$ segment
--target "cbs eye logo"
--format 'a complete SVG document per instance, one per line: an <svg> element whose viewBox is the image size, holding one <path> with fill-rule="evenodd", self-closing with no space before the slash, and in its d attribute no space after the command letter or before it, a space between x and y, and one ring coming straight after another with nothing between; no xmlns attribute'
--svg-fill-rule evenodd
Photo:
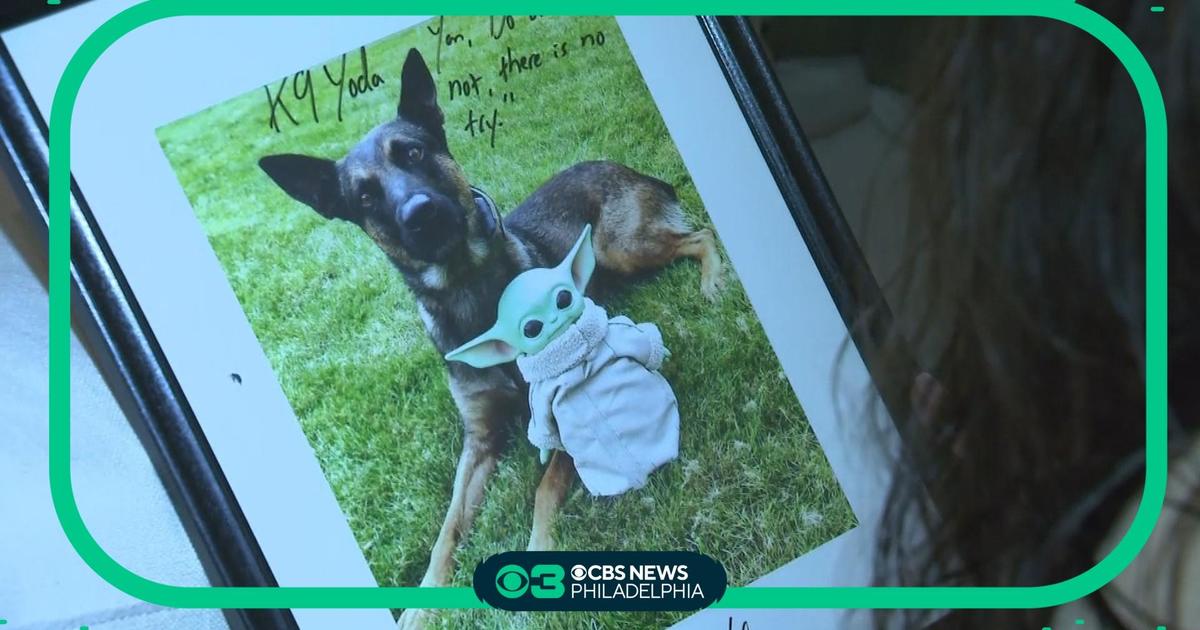
<svg viewBox="0 0 1200 630"><path fill-rule="evenodd" d="M496 589L503 596L510 599L515 599L521 597L528 591L535 598L561 598L566 591L562 583L565 572L561 565L542 564L536 565L527 573L523 567L515 564L510 564L501 568L497 573L495 580Z"/></svg>
<svg viewBox="0 0 1200 630"><path fill-rule="evenodd" d="M528 589L530 583L528 575L521 566L510 564L501 568L496 577L496 587L499 593L508 598L516 598L522 596Z"/></svg>

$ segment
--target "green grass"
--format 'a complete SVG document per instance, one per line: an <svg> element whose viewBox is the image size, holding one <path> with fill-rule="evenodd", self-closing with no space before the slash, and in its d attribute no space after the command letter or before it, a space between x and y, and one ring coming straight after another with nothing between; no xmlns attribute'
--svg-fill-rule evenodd
<svg viewBox="0 0 1200 630"><path fill-rule="evenodd" d="M337 158L369 128L395 114L400 68L407 48L416 45L434 67L437 41L422 26L368 46L370 65L387 83L343 104L343 123L335 120L337 94L319 68L313 72L321 123L312 123L310 110L289 104L300 125L282 121L282 133L267 129L267 98L261 88L159 129L159 139L284 389L380 585L416 585L423 573L448 500L462 436L442 361L425 337L411 295L381 252L354 225L327 221L284 195L255 165L260 156L287 151ZM688 549L710 554L724 564L734 585L744 584L854 527L854 517L740 285L732 273L717 305L700 296L698 267L690 261L674 265L608 305L610 313L658 323L673 354L663 370L679 398L682 421L681 458L655 473L646 487L616 498L592 498L579 486L570 494L557 523L556 538L561 549ZM473 42L443 48L438 82L451 149L474 183L489 191L504 210L512 208L555 172L584 159L613 159L674 184L695 225L710 225L704 207L612 18L520 19L500 44L490 42L488 18L447 18L447 31L463 31ZM468 586L476 563L496 552L525 548L531 523L532 499L541 471L534 448L519 436L492 480L473 530L460 547L454 583ZM657 627L681 618L684 614L516 615L492 611L449 611L437 616L443 627L510 628ZM543 67L502 82L496 75L503 47L546 54ZM479 109L501 109L496 148L464 131L468 108ZM470 70L483 77L481 98L448 100L445 82ZM571 50L567 58L550 58L548 41L578 42L580 33L604 31L605 46ZM347 75L359 69L357 54L350 54ZM500 93L510 89L517 100L503 104Z"/></svg>

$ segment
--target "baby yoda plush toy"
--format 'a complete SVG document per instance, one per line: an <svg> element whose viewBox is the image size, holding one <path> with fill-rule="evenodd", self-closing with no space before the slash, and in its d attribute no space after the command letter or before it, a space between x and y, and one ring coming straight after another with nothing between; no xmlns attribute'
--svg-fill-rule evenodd
<svg viewBox="0 0 1200 630"><path fill-rule="evenodd" d="M518 275L501 294L496 325L445 356L481 369L514 360L529 386L531 417L527 434L532 443L542 449L543 464L550 449L562 449L572 456L583 484L595 495L616 495L644 485L650 472L678 456L679 418L676 399L670 386L658 370L668 353L655 324L636 324L624 316L609 319L604 309L582 295L595 267L590 225L586 227L565 260L555 268L535 268Z"/></svg>

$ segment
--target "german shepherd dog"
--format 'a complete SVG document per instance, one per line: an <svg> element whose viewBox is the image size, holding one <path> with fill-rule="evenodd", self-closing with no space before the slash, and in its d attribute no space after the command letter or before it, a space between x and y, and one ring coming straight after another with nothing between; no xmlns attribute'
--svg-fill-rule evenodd
<svg viewBox="0 0 1200 630"><path fill-rule="evenodd" d="M597 272L593 283L597 291L658 269L679 258L688 256L700 262L702 292L714 300L721 283L722 265L712 231L689 229L671 185L612 162L582 162L555 175L502 220L493 202L471 183L449 150L434 80L420 52L410 49L402 70L398 115L371 130L338 161L293 154L264 156L258 164L283 191L327 218L349 221L360 227L389 258L413 294L429 337L441 355L487 330L495 321L500 294L517 274L533 267L550 267L561 261L587 223L593 225ZM513 364L480 370L452 361L447 364L451 392L462 418L464 438L448 509L421 586L445 586L452 571L453 551L471 524L510 430L528 419L527 387ZM529 550L545 550L552 547L551 523L576 473L568 454L555 451L536 491ZM409 609L401 619L401 627L422 626L422 611Z"/></svg>

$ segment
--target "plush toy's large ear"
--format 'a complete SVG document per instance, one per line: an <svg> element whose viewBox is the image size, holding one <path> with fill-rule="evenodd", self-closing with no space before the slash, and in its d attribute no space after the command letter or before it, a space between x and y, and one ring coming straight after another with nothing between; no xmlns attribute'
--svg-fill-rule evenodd
<svg viewBox="0 0 1200 630"><path fill-rule="evenodd" d="M495 326L474 339L451 351L444 356L447 361L459 361L480 369L489 367L513 361L517 358L518 352L517 348L500 338Z"/></svg>
<svg viewBox="0 0 1200 630"><path fill-rule="evenodd" d="M347 208L340 190L336 163L332 160L296 154L267 155L259 160L259 165L265 173L291 197L311 207L324 217L331 219L337 218L353 221L358 219Z"/></svg>
<svg viewBox="0 0 1200 630"><path fill-rule="evenodd" d="M434 133L443 134L444 117L437 103L437 93L436 84L423 57L416 48L410 48L401 72L401 90L397 113L400 117L425 127Z"/></svg>
<svg viewBox="0 0 1200 630"><path fill-rule="evenodd" d="M596 266L594 251L591 236L591 226L586 224L579 238L560 266L569 273L577 289L583 294Z"/></svg>

